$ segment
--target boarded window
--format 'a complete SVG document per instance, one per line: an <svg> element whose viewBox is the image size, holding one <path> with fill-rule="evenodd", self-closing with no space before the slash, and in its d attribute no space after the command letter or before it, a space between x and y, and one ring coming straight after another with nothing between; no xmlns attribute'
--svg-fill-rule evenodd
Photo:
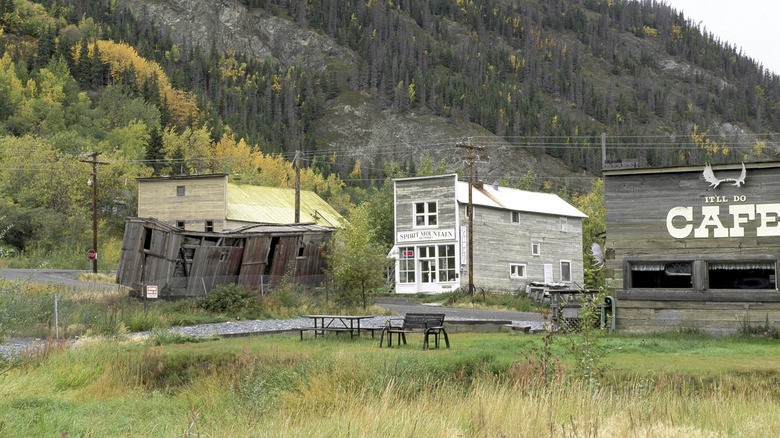
<svg viewBox="0 0 780 438"><path fill-rule="evenodd" d="M176 191L177 189L177 196L185 196L185 186L181 185L182 186L177 186Z"/></svg>

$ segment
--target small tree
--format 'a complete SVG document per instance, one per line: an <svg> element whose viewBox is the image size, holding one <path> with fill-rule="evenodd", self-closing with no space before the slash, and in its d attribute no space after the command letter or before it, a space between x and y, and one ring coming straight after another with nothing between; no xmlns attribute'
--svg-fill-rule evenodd
<svg viewBox="0 0 780 438"><path fill-rule="evenodd" d="M368 203L364 203L355 209L349 217L349 221L344 228L337 230L331 242L326 257L328 266L327 273L335 278L338 289L339 300L343 305L352 306L361 301L364 309L367 307L366 292L379 287L383 285L384 273L388 263L386 247L376 241L374 229L370 225Z"/></svg>

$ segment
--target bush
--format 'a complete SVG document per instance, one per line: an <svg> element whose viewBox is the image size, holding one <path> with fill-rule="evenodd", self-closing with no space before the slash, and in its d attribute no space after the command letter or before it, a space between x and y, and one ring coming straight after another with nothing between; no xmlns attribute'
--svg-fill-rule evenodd
<svg viewBox="0 0 780 438"><path fill-rule="evenodd" d="M222 313L234 315L239 315L254 314L260 311L260 307L257 295L241 286L236 284L229 284L231 285L218 286L209 292L207 296L201 299L199 303L200 307L210 312L217 313Z"/></svg>

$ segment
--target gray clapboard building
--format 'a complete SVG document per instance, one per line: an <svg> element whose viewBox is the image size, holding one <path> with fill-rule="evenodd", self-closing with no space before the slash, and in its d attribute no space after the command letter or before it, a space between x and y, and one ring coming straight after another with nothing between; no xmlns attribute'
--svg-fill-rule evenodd
<svg viewBox="0 0 780 438"><path fill-rule="evenodd" d="M554 194L538 193L490 185L475 184L472 193L472 202L474 207L473 248L474 286L490 290L508 292L523 291L532 282L576 286L583 284L582 219L587 216ZM394 204L395 244L391 253L396 260L396 293L442 293L468 286L468 183L457 180L456 174L394 179Z"/></svg>
<svg viewBox="0 0 780 438"><path fill-rule="evenodd" d="M713 332L734 332L744 324L780 326L780 299L776 277L780 255L780 162L642 169L604 170L607 239L606 244L606 275L614 279L616 302L616 328L626 330L668 330L694 327Z"/></svg>

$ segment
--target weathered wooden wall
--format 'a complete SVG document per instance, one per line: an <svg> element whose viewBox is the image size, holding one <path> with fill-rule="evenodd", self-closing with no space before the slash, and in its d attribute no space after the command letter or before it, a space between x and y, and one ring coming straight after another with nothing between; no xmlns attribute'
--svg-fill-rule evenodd
<svg viewBox="0 0 780 438"><path fill-rule="evenodd" d="M207 175L203 176L170 177L166 178L138 178L138 217L152 217L170 226L176 226L176 220L185 221L185 229L189 231L205 231L205 224L207 220L213 221L215 233L223 230L227 205L227 175ZM184 186L185 196L177 196L177 186Z"/></svg>
<svg viewBox="0 0 780 438"><path fill-rule="evenodd" d="M604 171L607 234L606 247L606 275L613 278L617 299L616 326L628 330L647 330L668 329L693 326L714 331L733 330L746 318L757 318L762 325L767 319L776 324L780 319L780 297L777 290L705 290L701 285L707 283L706 262L717 260L741 261L758 260L777 263L780 252L780 236L758 236L757 231L761 219L759 214L737 227L743 230L744 236L714 237L715 226L705 226L707 237L695 237L695 230L704 218L702 208L718 207L718 218L725 229L735 228L734 216L729 213L729 207L748 208L752 205L780 203L780 163L746 163L745 184L738 188L732 181L725 181L714 187L703 178L703 166L681 168ZM694 263L695 284L690 290L672 289L632 289L628 283L628 262L643 261L689 261ZM684 237L673 237L667 226L667 216L674 207L692 207L692 232ZM742 164L712 167L718 179L737 179L741 173ZM675 229L683 229L689 222L678 215L671 224ZM776 226L776 219L770 218L768 226Z"/></svg>
<svg viewBox="0 0 780 438"><path fill-rule="evenodd" d="M203 296L216 286L234 283L242 284L249 289L258 290L264 285L271 286L282 279L289 267L294 268L290 280L306 285L317 285L323 278L322 272L324 265L323 249L331 234L331 229L315 226L276 226L266 232L257 231L242 233L202 233L182 231L150 219L128 218L126 226L117 274L117 283L133 287L139 291L146 284L158 285L162 297L189 296Z"/></svg>
<svg viewBox="0 0 780 438"><path fill-rule="evenodd" d="M423 179L414 179L396 182L395 193L395 233L415 230L414 223L414 202L438 201L438 228L454 228L456 224L456 215L457 201L455 191L455 176L448 177Z"/></svg>
<svg viewBox="0 0 780 438"><path fill-rule="evenodd" d="M561 226L561 217L520 211L520 223L511 223L511 211L479 206L474 207L474 282L476 286L505 291L524 291L527 284L533 281L544 282L544 264L553 265L553 281L560 282L560 261L565 260L571 262L571 280L578 285L583 285L582 218L566 218L565 226ZM526 264L526 279L510 279L510 264ZM540 254L536 256L532 255L532 242L540 243ZM459 209L464 216L462 223L467 225L465 209ZM469 271L466 267L464 275Z"/></svg>

